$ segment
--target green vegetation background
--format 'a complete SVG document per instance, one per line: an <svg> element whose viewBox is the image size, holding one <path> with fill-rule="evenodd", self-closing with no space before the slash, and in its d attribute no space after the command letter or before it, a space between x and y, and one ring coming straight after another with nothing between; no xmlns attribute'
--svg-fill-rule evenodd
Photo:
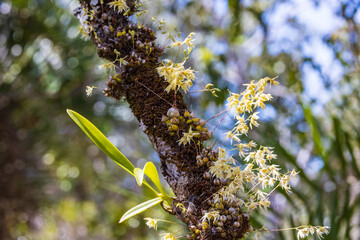
<svg viewBox="0 0 360 240"><path fill-rule="evenodd" d="M163 231L185 233L182 225L160 224L158 232L146 227L142 217L152 217L177 221L157 207L123 224L117 224L123 213L146 198L133 179L95 147L68 117L65 110L71 108L84 115L103 131L137 167L142 167L148 159L158 164L158 158L124 101L118 102L105 98L102 93L108 73L98 68L102 62L97 56L91 42L80 38L78 20L71 14L78 2L71 0L15 0L0 2L0 239L159 239L158 233ZM294 182L294 192L290 197L280 191L272 196L273 210L256 213L252 223L256 228L265 225L271 229L307 224L331 226L331 232L325 239L360 239L360 138L359 71L360 31L357 1L343 1L331 9L342 23L327 34L318 36L322 44L331 51L333 58L324 60L331 67L326 69L315 55L305 54L301 44L316 34L304 26L298 17L286 19L289 42L278 42L270 37L278 32L271 27L275 20L267 16L280 5L295 2L292 0L274 1L198 1L152 0L149 5L149 14L143 21L150 25L152 16L165 17L171 27L179 26L184 36L191 32L197 32L197 50L192 53L191 63L198 73L197 82L193 89L198 91L210 82L223 90L218 99L209 94L192 94L191 101L195 113L204 118L209 118L222 110L228 89L241 92L243 83L267 76L277 76L282 86L270 89L275 99L269 103L269 110L263 113L263 124L252 132L251 137L262 145L275 147L279 164L284 168L294 168L301 171L299 179ZM264 234L264 239L296 239L295 232ZM335 81L330 71L334 65L341 68L341 81ZM86 85L99 86L92 97L85 97ZM329 1L305 1L315 10ZM220 139L222 130L231 125L231 119L227 119L215 137ZM321 82L318 96L309 96L312 86L318 86ZM219 13L221 4L226 4L225 12ZM307 72L316 73L313 80ZM318 50L312 45L309 52ZM212 121L209 126L215 126L218 122ZM166 43L160 36L160 44Z"/></svg>

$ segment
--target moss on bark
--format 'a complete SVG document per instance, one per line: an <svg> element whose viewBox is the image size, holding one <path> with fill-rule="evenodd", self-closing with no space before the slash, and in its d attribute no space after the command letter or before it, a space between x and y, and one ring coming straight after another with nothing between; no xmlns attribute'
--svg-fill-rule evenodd
<svg viewBox="0 0 360 240"><path fill-rule="evenodd" d="M106 96L119 100L124 96L128 102L133 113L139 122L141 128L147 135L161 159L161 171L176 196L172 206L173 212L180 220L187 224L191 231L199 230L188 236L189 239L234 239L241 239L249 229L249 217L244 217L239 209L236 213L239 217L230 219L221 227L212 225L202 230L201 219L204 211L209 210L213 204L207 200L226 183L220 184L214 184L214 178L204 178L204 173L208 170L208 166L196 166L196 156L204 150L203 143L200 138L199 144L190 144L179 146L178 141L182 135L182 130L173 135L161 120L166 115L169 108L174 107L183 115L187 107L180 92L175 95L174 91L166 92L167 83L158 74L156 69L159 65L159 61L164 49L156 45L156 38L152 29L132 23L128 17L110 8L108 0L104 0L102 6L99 0L96 4L92 4L90 0L80 0L82 7L75 11L76 15L89 26L90 37L96 46L99 57L103 58L115 63L117 75L109 78L105 92ZM137 11L135 1L127 0L130 15ZM219 211L223 214L229 214L228 210L232 205L224 203L224 208ZM120 66L119 58L126 60L127 64ZM242 227L234 227L234 221L240 222ZM178 206L179 202L186 208L185 212Z"/></svg>

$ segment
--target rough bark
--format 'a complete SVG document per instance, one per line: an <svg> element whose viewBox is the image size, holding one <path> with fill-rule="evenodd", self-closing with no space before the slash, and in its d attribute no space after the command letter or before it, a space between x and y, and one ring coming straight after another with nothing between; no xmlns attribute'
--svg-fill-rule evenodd
<svg viewBox="0 0 360 240"><path fill-rule="evenodd" d="M216 162L216 153L212 149L203 147L203 141L208 138L206 134L197 139L198 144L190 144L179 146L178 142L184 131L188 130L194 116L184 118L187 107L183 99L183 94L170 91L168 94L165 90L168 84L158 74L156 69L159 65L159 60L164 50L156 44L155 34L151 28L138 25L130 21L128 17L110 7L109 1L104 0L102 5L100 1L80 0L81 8L75 9L75 14L90 25L89 35L96 47L99 56L113 62L117 59L124 58L128 63L121 66L119 60L115 62L117 75L110 77L105 90L105 95L119 100L125 97L138 121L141 128L147 135L158 154L161 160L161 171L176 196L173 202L172 213L189 227L188 239L241 239L249 229L249 221L248 216L242 214L240 209L228 203L224 200L220 207L214 205L211 201L211 196L226 183L205 175L212 162L197 166L197 156L210 157ZM201 218L204 212L217 207L221 214L227 216L227 221L222 224L211 224L207 229L201 226ZM167 115L169 108L176 108L185 121L177 132L169 131L167 124L162 121L163 116ZM138 9L134 0L126 0L130 10L128 15L134 14ZM187 211L183 211L177 206L178 202L184 205ZM93 10L93 14L86 14ZM132 30L135 34L131 35Z"/></svg>

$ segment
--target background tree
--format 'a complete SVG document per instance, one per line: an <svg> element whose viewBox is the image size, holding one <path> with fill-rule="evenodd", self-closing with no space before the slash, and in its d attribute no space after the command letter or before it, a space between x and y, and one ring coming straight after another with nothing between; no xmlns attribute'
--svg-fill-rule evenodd
<svg viewBox="0 0 360 240"><path fill-rule="evenodd" d="M358 112L358 40L358 3L353 1L334 2L322 1L209 1L168 1L150 5L150 15L166 16L169 22L181 26L183 32L196 32L198 36L205 36L197 42L198 48L191 58L198 72L205 74L198 77L195 87L202 88L209 80L222 89L229 88L234 91L249 79L277 75L282 87L272 90L272 94L278 96L272 103L277 107L263 113L263 118L273 121L259 128L253 136L260 144L276 146L281 163L290 167L297 163L303 174L294 194L299 197L297 201L283 198L280 193L273 196L279 204L276 212L270 212L270 223L261 213L256 219L260 226L264 223L276 227L306 223L332 225L331 233L326 239L358 239L359 224L356 220L359 208L356 200L359 178L355 166L359 165L359 134L355 116ZM132 227L144 223L135 219L125 224L117 225L118 219L126 209L135 204L128 192L122 192L123 196L114 194L98 186L98 182L106 181L115 185L117 190L124 186L131 188L137 184L128 179L121 180L117 169L83 138L75 138L79 133L63 112L66 107L75 108L88 116L93 112L98 116L90 118L115 140L117 146L132 160L140 159L138 165L143 165L143 157L154 156L143 134L137 129L134 135L131 127L137 127L126 107L105 99L94 90L95 97L85 99L85 85L96 85L96 81L105 77L97 69L98 62L91 45L75 37L78 23L71 15L76 1L12 1L1 3L1 83L0 90L2 102L1 124L7 129L14 128L6 134L13 136L14 142L1 131L1 171L5 171L7 164L15 166L15 158L6 157L4 146L17 146L14 151L24 156L33 156L22 169L22 177L10 177L8 173L1 174L1 190L18 189L14 199L35 213L31 218L21 209L18 213L3 190L1 205L7 219L7 226L1 226L1 232L7 232L10 239L20 237L49 239L70 236L79 239L83 236L89 239L125 237L140 239L145 236L144 229L134 231ZM207 95L192 95L194 111L206 120L220 109L227 91L225 89L217 100L218 108ZM54 68L48 62L55 57L41 58L39 42L35 39L44 37L52 41L52 49L70 49L58 52L62 63L61 68ZM79 212L71 210L86 206L95 208L97 213L86 219L73 216L82 216ZM301 213L295 216L288 212L285 206L293 201ZM323 167L323 159L318 150L319 138L327 154L327 166ZM314 121L304 117L303 102L311 107ZM62 87L50 94L46 90L48 86L60 82ZM79 176L73 179L68 174L73 167L79 168ZM28 131L25 141L15 138L15 131L20 134ZM9 94L17 104L6 104ZM277 233L284 239L292 239L287 233ZM30 192L31 198L26 201L23 192ZM315 121L318 131L311 132L312 126ZM160 216L162 211L155 209L153 215ZM48 194L32 194L37 189ZM36 201L39 209L28 204ZM28 64L16 64L20 59ZM201 114L202 109L207 109L207 113ZM128 207L119 206L120 201ZM158 235L151 231L145 234ZM103 82L98 85L104 89ZM88 149L86 156L83 149ZM22 50L19 55L19 44Z"/></svg>

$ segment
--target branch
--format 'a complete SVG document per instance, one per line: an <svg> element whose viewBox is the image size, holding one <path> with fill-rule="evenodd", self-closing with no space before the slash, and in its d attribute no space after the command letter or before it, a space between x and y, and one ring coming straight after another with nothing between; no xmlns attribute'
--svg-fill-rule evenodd
<svg viewBox="0 0 360 240"><path fill-rule="evenodd" d="M168 84L158 74L156 69L159 65L159 60L164 50L156 44L155 32L150 28L131 22L128 17L138 11L138 4L133 0L126 0L128 8L119 12L117 8L111 8L109 0L100 1L80 0L81 7L75 10L76 15L82 23L84 29L88 33L96 48L99 56L112 62L116 65L116 76L110 77L104 92L106 96L119 100L124 96L137 119L141 128L148 137L161 160L161 171L176 196L172 208L177 218L186 224L193 233L188 235L188 239L241 239L249 229L249 219L242 216L241 210L236 210L237 217L232 219L228 210L232 206L224 201L220 213L224 215L229 215L229 221L217 225L212 225L206 228L201 225L201 219L204 213L214 206L212 202L207 200L223 186L229 183L211 177L207 171L212 164L211 160L204 164L197 164L197 159L211 158L215 162L217 153L210 148L205 148L203 142L209 138L206 132L199 135L194 144L179 145L178 141L189 128L199 126L199 119L195 120L195 116L185 116L188 111L181 92L164 91ZM169 124L161 120L171 118L169 114L170 102L175 106L178 113L171 117L179 122L175 131L169 129ZM125 60L128 64L120 64L119 58ZM234 226L234 222L241 222L241 227ZM183 211L180 206L184 206L187 211Z"/></svg>

